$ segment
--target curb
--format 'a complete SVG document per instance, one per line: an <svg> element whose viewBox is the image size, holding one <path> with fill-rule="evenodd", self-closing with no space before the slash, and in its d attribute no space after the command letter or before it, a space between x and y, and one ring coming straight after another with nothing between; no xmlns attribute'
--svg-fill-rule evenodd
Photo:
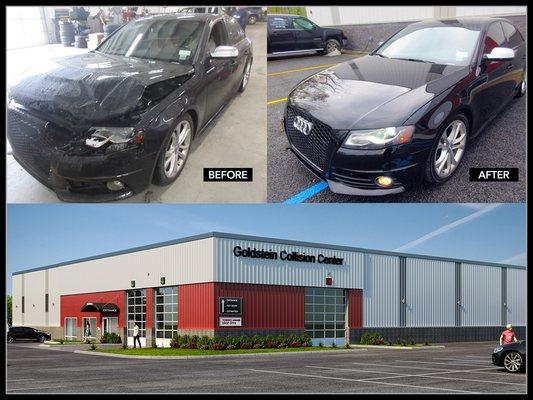
<svg viewBox="0 0 533 400"><path fill-rule="evenodd" d="M444 349L445 347L444 345L440 345L418 346L415 347L411 346L395 346L373 345L350 345L351 348L371 349L375 348L376 349L389 349L412 350L416 350L439 349Z"/></svg>
<svg viewBox="0 0 533 400"><path fill-rule="evenodd" d="M316 351L294 352L253 353L247 354L209 355L185 356L169 356L131 355L108 353L86 350L75 350L74 353L80 354L119 358L138 359L156 359L160 360L171 359L184 360L193 359L226 359L234 357L246 357L259 358L265 356L294 355L300 355L317 354L329 353L327 354L336 353L334 354L345 353L363 352L367 349L355 349L351 350L345 349L347 350L328 350Z"/></svg>

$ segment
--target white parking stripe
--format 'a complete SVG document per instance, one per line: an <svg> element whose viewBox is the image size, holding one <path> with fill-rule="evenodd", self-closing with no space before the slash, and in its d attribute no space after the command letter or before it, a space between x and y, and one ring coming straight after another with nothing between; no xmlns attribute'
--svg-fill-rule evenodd
<svg viewBox="0 0 533 400"><path fill-rule="evenodd" d="M384 368L400 368L428 370L447 372L469 372L475 370L454 370L441 368L419 367L400 365L387 364L387 365L380 364L366 363L356 362L352 362L352 364L363 365L367 365L376 366ZM489 370L494 371L493 367L489 368L480 368L474 371L480 371ZM487 372L478 372L481 373L489 373ZM401 361L400 359L395 361ZM496 372L490 372L493 373L498 373ZM378 372L380 371L375 371Z"/></svg>
<svg viewBox="0 0 533 400"><path fill-rule="evenodd" d="M27 378L15 379L11 379L7 378L7 382L11 382L26 381L30 381L35 379L32 378Z"/></svg>
<svg viewBox="0 0 533 400"><path fill-rule="evenodd" d="M453 363L449 362L447 363L441 362L425 361L421 361L403 360L396 360L394 361L401 362L415 363L430 364L445 365L450 366L457 365L457 363Z"/></svg>
<svg viewBox="0 0 533 400"><path fill-rule="evenodd" d="M462 359L444 358L435 358L435 360L449 361L453 361L463 363L483 364L485 365L490 363L490 361L488 360L482 361L484 360L468 360Z"/></svg>
<svg viewBox="0 0 533 400"><path fill-rule="evenodd" d="M330 370L349 371L366 372L375 374L376 373L385 374L396 375L393 377L392 378L404 375L403 373L386 372L382 371L370 370L355 369L339 368L332 367L312 366L305 366L306 368L310 368L323 369Z"/></svg>
<svg viewBox="0 0 533 400"><path fill-rule="evenodd" d="M279 371L263 370L250 369L251 371L265 373L281 374L285 375L306 377L315 379L317 378L335 380L347 381L356 382L369 383L362 379L355 379L336 377L323 376L307 374L293 373L283 372ZM477 394L481 392L476 392L454 389L447 389L443 388L422 386L418 385L414 385L395 383L372 381L374 383L382 385L395 386L406 387L439 391L462 393Z"/></svg>
<svg viewBox="0 0 533 400"><path fill-rule="evenodd" d="M44 386L36 387L24 388L10 389L6 389L6 392L18 391L29 390L34 390L49 389L64 388L68 386L59 386L55 385L53 386Z"/></svg>
<svg viewBox="0 0 533 400"><path fill-rule="evenodd" d="M456 381L467 381L492 384L509 385L528 386L523 383L505 382L490 380L484 380L464 378L448 377L438 376L436 375L448 374L452 372L444 372L442 373L436 372L432 373L420 374L408 374L401 376L372 378L363 379L369 381L373 380L388 379L410 377L416 377L432 379L440 379ZM457 372L462 372L461 370Z"/></svg>

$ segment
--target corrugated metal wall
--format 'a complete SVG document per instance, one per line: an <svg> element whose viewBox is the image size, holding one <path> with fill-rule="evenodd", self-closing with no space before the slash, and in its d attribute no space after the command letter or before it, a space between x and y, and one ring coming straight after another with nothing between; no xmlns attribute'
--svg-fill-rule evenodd
<svg viewBox="0 0 533 400"><path fill-rule="evenodd" d="M292 286L217 283L215 287L216 317L216 323L218 327L219 310L218 303L219 297L242 297L242 327L230 328L226 327L217 328L222 330L257 329L304 329L304 288Z"/></svg>
<svg viewBox="0 0 533 400"><path fill-rule="evenodd" d="M399 326L400 319L399 312L399 257L382 255L365 254L363 302L363 326L368 327L392 327Z"/></svg>
<svg viewBox="0 0 533 400"><path fill-rule="evenodd" d="M77 317L77 326L82 328L82 317L97 317L97 326L101 327L101 312L81 312L81 308L87 303L92 302L112 303L118 306L119 310L118 319L118 324L119 328L124 327L127 310L125 303L124 291L113 291L109 292L105 292L81 294L61 296L60 314L61 318L60 325L64 327L64 319L68 317Z"/></svg>
<svg viewBox="0 0 533 400"><path fill-rule="evenodd" d="M507 268L507 283L506 290L507 294L506 319L506 323L510 323L516 325L526 325L527 307L527 275L525 270L520 270L511 268Z"/></svg>
<svg viewBox="0 0 533 400"><path fill-rule="evenodd" d="M406 326L455 326L455 262L449 262L411 258L406 258Z"/></svg>
<svg viewBox="0 0 533 400"><path fill-rule="evenodd" d="M324 285L325 277L330 273L333 279L333 287L363 289L363 267L364 257L362 253L333 250L284 244L221 238L215 238L215 281L222 282L303 286L316 286L320 287ZM273 260L236 257L233 253L234 246L239 246L244 249L248 248L260 250L279 252L283 250L290 252L294 251L317 256L321 253L327 256L336 256L344 259L343 265L337 265L284 261L279 259Z"/></svg>
<svg viewBox="0 0 533 400"><path fill-rule="evenodd" d="M502 297L501 288L501 269L489 266L466 264L461 264L461 321L463 326L495 326L501 324Z"/></svg>
<svg viewBox="0 0 533 400"><path fill-rule="evenodd" d="M215 283L210 283L206 283L182 285L178 286L178 329L215 329Z"/></svg>

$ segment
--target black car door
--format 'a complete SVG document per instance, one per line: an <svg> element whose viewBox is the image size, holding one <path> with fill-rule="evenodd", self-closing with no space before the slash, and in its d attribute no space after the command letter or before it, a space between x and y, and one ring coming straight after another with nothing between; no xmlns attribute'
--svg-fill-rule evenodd
<svg viewBox="0 0 533 400"><path fill-rule="evenodd" d="M269 16L268 21L268 28L269 52L272 53L296 50L295 37L295 32L292 28L290 19L286 16Z"/></svg>
<svg viewBox="0 0 533 400"><path fill-rule="evenodd" d="M302 17L293 17L292 22L293 28L295 33L296 41L299 50L303 50L320 49L324 47L322 42L322 38L320 33L320 29L313 23L307 19Z"/></svg>
<svg viewBox="0 0 533 400"><path fill-rule="evenodd" d="M36 335L36 331L32 328L24 327L23 330L23 339L28 340L33 340L37 338Z"/></svg>
<svg viewBox="0 0 533 400"><path fill-rule="evenodd" d="M235 67L232 71L232 89L236 90L241 81L244 71L245 65L251 54L250 46L246 38L246 36L239 23L234 19L226 19L225 22L228 35L228 43L232 46L236 47L238 51L238 56L235 61L236 61Z"/></svg>
<svg viewBox="0 0 533 400"><path fill-rule="evenodd" d="M510 23L505 21L501 22L507 41L508 47L512 48L515 52L515 58L512 63L514 65L514 69L517 73L516 75L519 80L515 83L520 84L522 80L522 72L525 72L526 62L526 47L525 42L522 36L518 30Z"/></svg>
<svg viewBox="0 0 533 400"><path fill-rule="evenodd" d="M219 20L211 27L211 31L208 37L205 54L205 76L204 76L207 88L206 107L206 120L210 119L228 99L231 92L234 76L239 62L235 58L223 59L216 59L211 57L211 53L219 46L229 46L229 41L227 31L223 20Z"/></svg>
<svg viewBox="0 0 533 400"><path fill-rule="evenodd" d="M14 340L18 340L22 339L23 328L21 327L12 327L10 330L10 334L13 338Z"/></svg>
<svg viewBox="0 0 533 400"><path fill-rule="evenodd" d="M481 58L479 66L479 74L476 80L476 86L472 92L472 104L478 116L478 120L482 123L493 117L507 102L514 94L515 83L513 79L514 67L514 60L506 61L494 61ZM482 51L482 55L490 54L493 49L497 47L508 47L508 43L504 34L501 23L498 21L491 24L487 30L481 45Z"/></svg>

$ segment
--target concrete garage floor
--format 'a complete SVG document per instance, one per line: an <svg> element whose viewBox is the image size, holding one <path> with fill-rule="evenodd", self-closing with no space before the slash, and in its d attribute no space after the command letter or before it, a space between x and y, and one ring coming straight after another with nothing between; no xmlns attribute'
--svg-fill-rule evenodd
<svg viewBox="0 0 533 400"><path fill-rule="evenodd" d="M243 203L266 202L267 198L266 193L266 150L267 146L266 133L266 117L267 107L265 103L267 82L266 77L266 26L263 22L247 27L246 32L253 42L254 60L249 83L244 93L236 96L202 135L195 140L187 164L179 177L172 185L164 187L152 185L144 192L121 202L194 203ZM7 155L7 203L30 203L59 202L57 196L27 173L12 157ZM32 66L35 59L54 58L66 55L83 53L84 49L64 48L59 44L7 51L7 80L8 84L20 73ZM203 167L253 167L253 182L203 182ZM7 142L8 154L10 148Z"/></svg>
<svg viewBox="0 0 533 400"><path fill-rule="evenodd" d="M299 353L206 359L166 360L113 358L95 355L76 354L71 351L41 347L37 344L7 344L7 370L6 393L115 393L134 392L157 393L434 393L442 394L503 393L526 393L526 373L512 374L491 364L491 354L495 343L478 343L448 343L444 349L397 350L389 349L362 349L332 353Z"/></svg>
<svg viewBox="0 0 533 400"><path fill-rule="evenodd" d="M288 93L303 79L324 69L335 63L343 62L360 55L348 51L344 55L331 57L320 55L312 55L268 60L268 202L275 202L345 202L525 202L526 195L526 98L515 99L491 122L479 136L470 142L460 167L450 181L440 186L423 185L416 189L396 195L381 197L365 197L338 195L333 193L307 170L288 149L288 142L282 127L282 119ZM469 182L469 171L470 167L519 167L519 182Z"/></svg>

